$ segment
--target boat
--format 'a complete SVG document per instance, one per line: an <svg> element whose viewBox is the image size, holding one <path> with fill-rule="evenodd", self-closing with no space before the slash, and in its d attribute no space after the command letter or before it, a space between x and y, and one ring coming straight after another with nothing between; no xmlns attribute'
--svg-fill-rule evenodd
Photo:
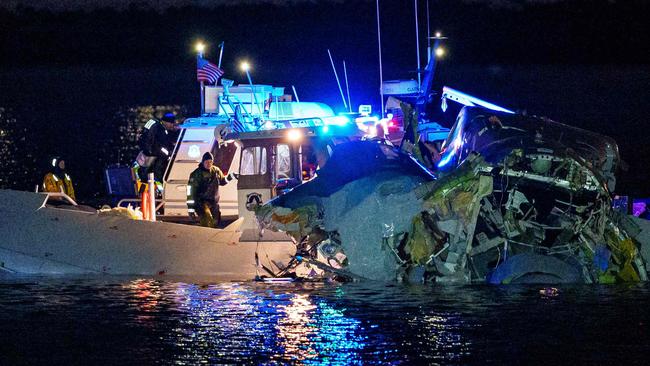
<svg viewBox="0 0 650 366"><path fill-rule="evenodd" d="M205 112L199 117L186 119L164 177L164 191L160 204L163 213L156 221L134 220L123 215L114 215L115 210L104 212L80 210L78 205L51 204L66 194L0 190L0 234L0 271L16 274L200 275L218 276L232 279L247 280L280 272L295 256L295 243L286 234L260 230L255 220L252 208L311 178L315 167L325 164L335 144L360 137L360 131L345 117L335 115L330 107L322 103L294 102L285 97L282 88L259 84L236 85L230 80L222 79L222 86L207 86L205 92ZM222 230L177 223L188 220L187 179L205 151L211 151L215 157L215 163L225 171L239 173L239 179L221 187L221 209L224 216L235 220Z"/></svg>

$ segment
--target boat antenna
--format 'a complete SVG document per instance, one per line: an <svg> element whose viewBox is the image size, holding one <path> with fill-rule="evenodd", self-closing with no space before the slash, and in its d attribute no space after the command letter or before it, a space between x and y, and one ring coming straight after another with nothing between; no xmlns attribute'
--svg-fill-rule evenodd
<svg viewBox="0 0 650 366"><path fill-rule="evenodd" d="M352 107L350 98L350 94L348 80L346 65L345 60L343 60L343 65L345 78L347 95L348 101L349 112L352 113Z"/></svg>
<svg viewBox="0 0 650 366"><path fill-rule="evenodd" d="M416 103L418 111L418 115L422 114L424 110L424 107L428 99L428 96L431 91L433 80L435 73L437 61L437 58L441 57L436 54L436 50L438 50L440 46L441 41L447 39L447 37L443 36L441 32L437 31L434 37L429 38L435 40L433 47L433 54L430 59L424 71L424 77L423 84L424 88L420 90L418 98Z"/></svg>
<svg viewBox="0 0 650 366"><path fill-rule="evenodd" d="M383 72L381 52L381 37L380 28L379 5L379 0L376 0L376 9L377 23L378 37L379 63L380 85L381 112L381 117L384 118L384 104L383 81Z"/></svg>
<svg viewBox="0 0 650 366"><path fill-rule="evenodd" d="M300 103L300 101L298 95L296 91L296 89L294 85L291 86L297 102Z"/></svg>
<svg viewBox="0 0 650 366"><path fill-rule="evenodd" d="M342 89L341 84L338 77L333 60L330 50L328 49L327 51L330 59L333 70L337 83L342 99L345 109L349 108L347 106L347 105Z"/></svg>
<svg viewBox="0 0 650 366"><path fill-rule="evenodd" d="M427 63L430 61L431 53L430 23L430 21L429 0L427 0L426 4L427 12Z"/></svg>
<svg viewBox="0 0 650 366"><path fill-rule="evenodd" d="M219 44L220 52L218 64L218 68L221 68L222 60L224 45L224 41L223 41Z"/></svg>
<svg viewBox="0 0 650 366"><path fill-rule="evenodd" d="M416 45L417 68L418 72L417 71L418 79L418 88L420 91L421 87L421 67L420 56L419 37L418 14L418 1L414 0L415 25Z"/></svg>

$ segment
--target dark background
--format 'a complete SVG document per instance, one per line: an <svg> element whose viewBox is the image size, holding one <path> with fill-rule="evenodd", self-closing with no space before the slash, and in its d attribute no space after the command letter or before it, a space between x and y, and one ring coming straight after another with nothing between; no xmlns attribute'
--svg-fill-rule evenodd
<svg viewBox="0 0 650 366"><path fill-rule="evenodd" d="M65 155L82 200L104 195L103 169L110 164L128 164L137 152L135 138L138 128L151 115L171 108L184 117L199 113L198 85L195 80L194 42L200 38L208 43L207 58L217 63L219 42L225 41L223 64L227 77L246 82L237 65L243 58L251 61L253 82L289 87L295 85L301 100L323 101L342 111L342 105L327 53L329 47L342 74L341 60L346 59L353 104L370 103L379 109L375 2L362 0L338 1L248 1L241 5L218 5L199 7L153 7L145 1L118 8L110 2L95 1L93 7L80 8L75 1L61 0L57 7L0 6L0 132L0 187L33 190L40 180L52 155ZM650 3L645 1L429 1L431 31L440 30L450 38L445 44L448 53L439 66L434 83L434 91L445 84L508 107L609 135L616 139L629 170L621 173L617 193L649 196L650 129L646 124L650 110ZM416 78L414 7L411 0L380 0L384 80ZM426 63L426 0L419 1L421 59ZM453 115L442 121L449 125Z"/></svg>

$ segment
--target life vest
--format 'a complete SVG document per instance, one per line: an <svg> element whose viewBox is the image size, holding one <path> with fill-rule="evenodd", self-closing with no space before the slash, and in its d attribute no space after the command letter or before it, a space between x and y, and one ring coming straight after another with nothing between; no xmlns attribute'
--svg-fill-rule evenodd
<svg viewBox="0 0 650 366"><path fill-rule="evenodd" d="M71 179L68 174L63 173L63 179L53 173L51 172L46 174L43 181L43 188L44 192L59 193L62 191L69 196L74 200L76 200L75 194L73 186Z"/></svg>

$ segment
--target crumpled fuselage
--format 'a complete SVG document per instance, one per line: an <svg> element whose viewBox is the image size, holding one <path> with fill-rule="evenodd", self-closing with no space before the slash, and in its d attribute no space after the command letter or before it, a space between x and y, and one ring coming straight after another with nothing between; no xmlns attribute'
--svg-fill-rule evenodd
<svg viewBox="0 0 650 366"><path fill-rule="evenodd" d="M260 222L271 229L286 231L299 243L300 258L306 258L300 265L317 267L320 272L351 278L359 277L380 280L513 283L522 282L562 282L601 283L645 280L647 276L637 243L621 224L625 217L612 210L610 193L615 183L614 173L619 160L616 144L609 138L541 118L505 114L477 108L464 108L449 135L434 180L409 155L384 145L367 142L355 142L341 145L315 179L262 206L257 213Z"/></svg>

